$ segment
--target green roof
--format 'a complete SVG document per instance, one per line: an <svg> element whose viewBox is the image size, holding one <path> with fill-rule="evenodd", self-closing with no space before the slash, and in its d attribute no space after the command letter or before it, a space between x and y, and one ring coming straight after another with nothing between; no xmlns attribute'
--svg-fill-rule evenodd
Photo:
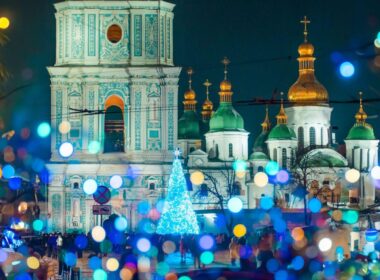
<svg viewBox="0 0 380 280"><path fill-rule="evenodd" d="M355 124L350 130L346 139L347 140L375 140L376 138L374 134L373 128L370 125L366 124Z"/></svg>
<svg viewBox="0 0 380 280"><path fill-rule="evenodd" d="M231 103L221 103L217 110L212 116L210 120L210 132L225 131L244 131L244 121L240 114L232 107Z"/></svg>
<svg viewBox="0 0 380 280"><path fill-rule="evenodd" d="M261 152L254 152L250 155L249 159L252 160L269 160L268 156L265 153Z"/></svg>
<svg viewBox="0 0 380 280"><path fill-rule="evenodd" d="M178 125L178 139L200 139L200 122L196 112L192 111L185 111L180 119L179 118Z"/></svg>
<svg viewBox="0 0 380 280"><path fill-rule="evenodd" d="M317 149L313 150L306 154L302 160L302 161L307 160L307 165L309 168L316 167L346 167L347 163L343 156L337 152L331 149L327 148L323 148L321 149Z"/></svg>
<svg viewBox="0 0 380 280"><path fill-rule="evenodd" d="M289 128L286 124L277 124L270 132L268 136L268 139L288 140L296 139L296 135L293 129Z"/></svg>

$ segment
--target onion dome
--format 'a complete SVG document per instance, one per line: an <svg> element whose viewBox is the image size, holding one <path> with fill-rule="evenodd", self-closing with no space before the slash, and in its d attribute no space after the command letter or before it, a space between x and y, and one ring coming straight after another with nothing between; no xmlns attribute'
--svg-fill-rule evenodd
<svg viewBox="0 0 380 280"><path fill-rule="evenodd" d="M227 79L227 66L230 62L226 57L222 61L225 67L224 72L224 80L220 84L220 93L219 91L220 101L219 107L217 110L212 116L210 120L210 132L225 131L244 131L244 121L240 114L233 108L232 103L232 87L231 83Z"/></svg>
<svg viewBox="0 0 380 280"><path fill-rule="evenodd" d="M183 105L184 103L184 112L178 122L178 139L200 139L200 125L198 116L196 112L196 104L197 104L195 91L192 88L192 81L191 77L193 73L193 71L190 67L187 72L189 79L189 88L185 91Z"/></svg>
<svg viewBox="0 0 380 280"><path fill-rule="evenodd" d="M249 159L254 160L265 160L269 159L267 155L267 146L266 141L267 141L270 128L271 124L269 120L268 107L267 105L266 110L266 115L264 120L262 124L261 123L262 128L262 132L260 134L255 140L253 147L253 152L250 156Z"/></svg>
<svg viewBox="0 0 380 280"><path fill-rule="evenodd" d="M375 140L376 138L374 134L374 130L370 124L366 123L367 115L363 108L362 99L362 92L359 93L360 99L360 106L358 111L355 115L356 122L354 125L350 130L346 139L347 140Z"/></svg>
<svg viewBox="0 0 380 280"><path fill-rule="evenodd" d="M206 99L203 104L202 106L202 110L201 115L202 115L202 119L204 122L208 122L210 120L213 110L213 104L211 100L209 100L209 88L212 84L206 78L206 80L203 84L206 88Z"/></svg>
<svg viewBox="0 0 380 280"><path fill-rule="evenodd" d="M271 130L268 136L268 140L291 140L296 139L296 135L293 129L288 127L287 124L287 116L284 109L283 104L283 99L281 96L281 103L280 110L277 116L276 117L277 121L277 125ZM282 97L283 93L281 93Z"/></svg>
<svg viewBox="0 0 380 280"><path fill-rule="evenodd" d="M304 42L298 46L298 51L299 55L298 59L299 65L299 76L297 80L290 88L288 92L288 100L295 105L322 105L326 106L328 102L328 93L325 87L319 82L315 76L314 63L315 59L314 54L314 46L308 42L307 37L308 33L307 28L307 24L311 22L306 17L300 22L304 24Z"/></svg>

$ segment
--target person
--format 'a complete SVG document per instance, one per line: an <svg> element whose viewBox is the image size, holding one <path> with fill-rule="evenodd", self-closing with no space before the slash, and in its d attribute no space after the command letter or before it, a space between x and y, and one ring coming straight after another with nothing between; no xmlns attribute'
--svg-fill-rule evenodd
<svg viewBox="0 0 380 280"><path fill-rule="evenodd" d="M185 264L186 262L186 252L187 250L184 237L182 235L180 239L179 247L181 258L181 264Z"/></svg>
<svg viewBox="0 0 380 280"><path fill-rule="evenodd" d="M231 262L231 263L234 267L236 265L236 261L239 257L239 249L240 247L235 237L232 237L229 246Z"/></svg>
<svg viewBox="0 0 380 280"><path fill-rule="evenodd" d="M200 261L200 249L198 245L197 239L194 235L191 237L190 244L190 250L194 260L194 268L198 268L199 269L201 268Z"/></svg>

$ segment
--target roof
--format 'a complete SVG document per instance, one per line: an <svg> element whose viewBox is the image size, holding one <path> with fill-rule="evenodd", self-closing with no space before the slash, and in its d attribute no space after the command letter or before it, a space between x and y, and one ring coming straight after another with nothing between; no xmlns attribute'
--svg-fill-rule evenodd
<svg viewBox="0 0 380 280"><path fill-rule="evenodd" d="M291 140L296 139L296 135L293 129L288 127L286 124L277 124L270 132L268 136L268 140L275 140L273 139L282 140Z"/></svg>
<svg viewBox="0 0 380 280"><path fill-rule="evenodd" d="M249 159L252 160L269 160L269 158L265 153L261 152L254 152L250 155Z"/></svg>
<svg viewBox="0 0 380 280"><path fill-rule="evenodd" d="M332 149L326 148L322 148L320 149L314 149L309 152L303 157L302 161L307 160L307 166L310 167L347 167L348 163L346 159L340 154L334 150Z"/></svg>
<svg viewBox="0 0 380 280"><path fill-rule="evenodd" d="M262 131L258 137L256 139L253 146L253 151L256 152L262 152L266 153L267 151L267 146L266 141L268 138L269 133L266 131Z"/></svg>
<svg viewBox="0 0 380 280"><path fill-rule="evenodd" d="M210 132L223 131L244 131L244 121L240 114L234 109L230 103L221 103L217 110L212 116L210 120Z"/></svg>
<svg viewBox="0 0 380 280"><path fill-rule="evenodd" d="M200 139L200 121L195 111L189 110L190 111L185 111L180 119L179 118L178 125L178 139Z"/></svg>
<svg viewBox="0 0 380 280"><path fill-rule="evenodd" d="M347 137L346 136L346 140L375 140L376 138L374 134L374 131L372 127L366 124L355 124L350 130Z"/></svg>

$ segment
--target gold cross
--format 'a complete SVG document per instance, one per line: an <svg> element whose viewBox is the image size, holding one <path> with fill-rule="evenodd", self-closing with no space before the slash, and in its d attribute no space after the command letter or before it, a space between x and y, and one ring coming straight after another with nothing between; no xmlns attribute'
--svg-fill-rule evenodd
<svg viewBox="0 0 380 280"><path fill-rule="evenodd" d="M212 84L212 82L211 84L207 78L206 81L202 84L206 87L206 91L207 99L209 98L209 88Z"/></svg>
<svg viewBox="0 0 380 280"><path fill-rule="evenodd" d="M304 19L299 22L303 24L304 24L304 30L303 35L304 33L304 39L306 43L307 41L307 37L308 33L307 28L307 24L310 24L310 20L307 19L307 16L304 16Z"/></svg>
<svg viewBox="0 0 380 280"><path fill-rule="evenodd" d="M189 82L188 80L189 84L189 89L191 89L192 83L192 77L193 73L194 73L192 68L190 66L187 70L187 73L189 77Z"/></svg>
<svg viewBox="0 0 380 280"><path fill-rule="evenodd" d="M226 57L225 56L221 62L223 65L224 63L224 80L227 80L227 67L230 63L230 60Z"/></svg>

